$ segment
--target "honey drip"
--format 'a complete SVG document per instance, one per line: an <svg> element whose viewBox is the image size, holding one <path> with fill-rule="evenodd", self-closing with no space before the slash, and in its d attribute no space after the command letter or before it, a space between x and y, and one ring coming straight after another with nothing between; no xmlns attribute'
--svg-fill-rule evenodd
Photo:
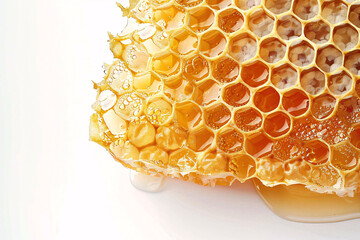
<svg viewBox="0 0 360 240"><path fill-rule="evenodd" d="M302 185L293 185L289 186L281 185L270 187L264 185L257 179L253 182L258 193L268 207L276 214L284 219L297 222L314 223L323 223L343 221L353 219L360 218L360 194L358 193L353 197L340 197L334 194L322 194L310 191Z"/></svg>

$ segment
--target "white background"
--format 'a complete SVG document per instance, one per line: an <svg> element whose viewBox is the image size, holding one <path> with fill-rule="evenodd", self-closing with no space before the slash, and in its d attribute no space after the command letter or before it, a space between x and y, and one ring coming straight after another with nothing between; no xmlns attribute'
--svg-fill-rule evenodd
<svg viewBox="0 0 360 240"><path fill-rule="evenodd" d="M102 77L101 65L104 61L111 62L111 56L107 43L107 31L119 33L123 25L120 12L113 0L0 0L0 210L0 240L23 240L122 239L277 239L360 239L360 219L332 224L303 224L286 221L273 214L261 201L250 184L237 184L230 188L222 187L208 188L172 180L168 181L164 191L157 194L150 194L139 191L130 185L128 171L112 159L106 151L94 143L88 141L88 127L91 105L95 98L95 92L92 88L91 80L99 81Z"/></svg>

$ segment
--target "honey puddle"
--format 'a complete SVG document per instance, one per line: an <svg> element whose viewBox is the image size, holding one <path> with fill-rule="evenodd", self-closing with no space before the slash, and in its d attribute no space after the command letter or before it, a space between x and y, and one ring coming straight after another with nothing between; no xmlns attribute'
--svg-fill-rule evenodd
<svg viewBox="0 0 360 240"><path fill-rule="evenodd" d="M130 173L130 180L133 186L138 189L147 192L158 192L162 190L164 185L164 178L163 176L157 177L159 176L152 176L140 173L133 170L131 170Z"/></svg>
<svg viewBox="0 0 360 240"><path fill-rule="evenodd" d="M300 185L285 186L281 185L273 187L266 187L258 179L254 180L254 184L258 193L268 207L277 215L287 220L299 222L312 223L323 223L343 221L358 218L360 218L360 194L356 194L353 198L349 197L340 197L336 195L321 194L311 191Z"/></svg>

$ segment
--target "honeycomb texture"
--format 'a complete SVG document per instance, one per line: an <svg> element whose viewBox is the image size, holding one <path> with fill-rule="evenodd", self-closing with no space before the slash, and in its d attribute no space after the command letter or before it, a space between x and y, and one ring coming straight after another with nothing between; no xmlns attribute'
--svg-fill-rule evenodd
<svg viewBox="0 0 360 240"><path fill-rule="evenodd" d="M303 184L313 191L350 196L360 191L360 49L359 41L360 21L360 1L274 0L141 0L131 2L129 8L120 7L129 18L127 27L117 36L110 35L110 47L114 55L114 63L105 66L105 77L103 81L95 84L97 99L93 106L95 113L91 116L90 138L108 149L113 157L127 167L148 174L161 174L205 185L229 185L236 180L243 182L252 178L258 178L267 186L282 184Z"/></svg>

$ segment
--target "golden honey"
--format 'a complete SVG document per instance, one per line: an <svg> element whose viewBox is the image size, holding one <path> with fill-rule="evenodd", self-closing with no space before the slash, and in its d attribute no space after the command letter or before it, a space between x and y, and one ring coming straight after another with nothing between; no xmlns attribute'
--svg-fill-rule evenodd
<svg viewBox="0 0 360 240"><path fill-rule="evenodd" d="M130 19L127 27L118 36L110 35L110 47L114 55L114 63L105 66L105 76L102 82L95 84L98 95L93 107L95 112L91 118L90 138L105 147L116 159L127 167L143 173L164 175L191 181L204 185L229 185L236 180L243 182L249 179L257 179L265 186L291 185L302 186L316 192L351 197L360 193L360 47L359 42L360 20L360 5L359 1L275 0L134 0L128 9L119 5Z"/></svg>

